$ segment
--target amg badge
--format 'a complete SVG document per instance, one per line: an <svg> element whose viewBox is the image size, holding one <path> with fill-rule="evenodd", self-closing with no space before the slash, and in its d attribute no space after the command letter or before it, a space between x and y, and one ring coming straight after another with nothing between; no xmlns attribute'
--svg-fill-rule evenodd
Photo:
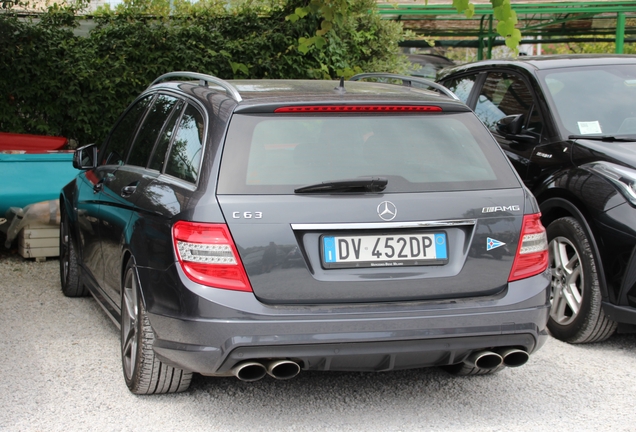
<svg viewBox="0 0 636 432"><path fill-rule="evenodd" d="M513 205L509 206L500 206L486 207L482 208L482 213L504 212L513 212L520 211L520 206L518 205Z"/></svg>

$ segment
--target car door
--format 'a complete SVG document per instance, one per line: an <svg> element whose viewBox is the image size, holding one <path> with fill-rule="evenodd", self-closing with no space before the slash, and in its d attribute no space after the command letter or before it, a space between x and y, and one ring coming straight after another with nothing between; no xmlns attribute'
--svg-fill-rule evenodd
<svg viewBox="0 0 636 432"><path fill-rule="evenodd" d="M155 170L148 169L150 157L166 122L178 101L176 97L165 94L158 94L154 99L141 123L132 144L125 163L118 165L112 172L108 181L104 183L101 209L100 214L100 237L105 267L104 276L104 289L114 302L118 302L121 287L122 253L124 246L129 243L130 233L128 229L133 214L137 213L136 203L143 192L152 182L158 174Z"/></svg>
<svg viewBox="0 0 636 432"><path fill-rule="evenodd" d="M492 71L487 74L473 101L475 113L491 132L497 140L519 174L527 185L531 188L534 177L530 173L530 167L535 147L541 144L544 130L544 122L531 88L520 75L511 72L499 71Z"/></svg>
<svg viewBox="0 0 636 432"><path fill-rule="evenodd" d="M171 116L166 123L150 160L149 167L154 173L153 182L147 185L135 204L141 217L136 222L132 251L137 263L141 280L148 280L147 277L155 277L157 273L145 275L146 269L165 269L174 263L174 250L172 242L172 227L174 218L188 209L190 201L196 195L201 200L202 191L196 191L200 178L200 171L207 127L206 118L192 103L180 102L175 108ZM145 300L152 304L152 293L147 290ZM152 284L154 290L166 285L158 282Z"/></svg>
<svg viewBox="0 0 636 432"><path fill-rule="evenodd" d="M92 284L104 291L104 258L100 235L102 222L101 205L104 199L104 185L112 180L113 173L123 162L125 155L127 154L139 121L153 96L147 96L135 102L121 117L110 133L101 151L96 168L87 171L78 176L78 197L77 210L80 242L83 266L91 280Z"/></svg>

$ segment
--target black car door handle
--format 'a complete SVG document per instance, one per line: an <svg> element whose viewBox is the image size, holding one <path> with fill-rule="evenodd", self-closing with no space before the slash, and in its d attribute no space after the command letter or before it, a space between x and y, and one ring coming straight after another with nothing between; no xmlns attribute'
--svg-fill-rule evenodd
<svg viewBox="0 0 636 432"><path fill-rule="evenodd" d="M108 173L108 174L97 182L93 187L94 194L95 193L97 193L103 190L103 187L105 183L107 183L111 182L115 178L114 174L110 173Z"/></svg>

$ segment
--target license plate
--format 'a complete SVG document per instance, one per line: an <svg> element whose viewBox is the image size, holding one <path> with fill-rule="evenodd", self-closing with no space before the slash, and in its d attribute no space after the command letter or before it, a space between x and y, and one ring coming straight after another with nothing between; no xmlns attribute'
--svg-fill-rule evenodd
<svg viewBox="0 0 636 432"><path fill-rule="evenodd" d="M382 235L334 236L326 235L322 237L321 245L324 268L378 267L441 265L448 263L447 237L445 232L436 232L434 233L392 234Z"/></svg>

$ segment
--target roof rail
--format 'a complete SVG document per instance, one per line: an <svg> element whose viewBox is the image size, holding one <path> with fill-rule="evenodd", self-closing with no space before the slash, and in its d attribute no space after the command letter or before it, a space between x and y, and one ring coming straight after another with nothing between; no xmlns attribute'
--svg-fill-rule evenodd
<svg viewBox="0 0 636 432"><path fill-rule="evenodd" d="M215 84L223 88L227 92L229 96L237 102L241 102L242 98L237 88L228 82L219 78L210 75L186 71L176 71L161 75L151 83L151 86L170 78L181 77L196 79L200 80L200 85L207 86L211 83Z"/></svg>
<svg viewBox="0 0 636 432"><path fill-rule="evenodd" d="M381 73L364 73L358 74L350 78L350 81L357 81L366 78L385 78L402 80L403 86L412 87L412 83L419 83L427 86L439 91L444 95L456 100L461 101L454 93L447 88L433 81L424 78L380 72Z"/></svg>

